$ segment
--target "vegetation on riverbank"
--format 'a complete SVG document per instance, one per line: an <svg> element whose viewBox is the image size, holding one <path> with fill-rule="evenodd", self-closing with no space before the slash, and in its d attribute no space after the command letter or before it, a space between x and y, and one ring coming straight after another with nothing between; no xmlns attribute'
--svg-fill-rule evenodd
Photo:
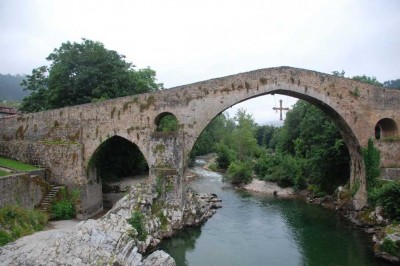
<svg viewBox="0 0 400 266"><path fill-rule="evenodd" d="M0 208L0 247L19 238L23 236L29 235L37 231L43 230L48 221L48 217L45 213L35 210L31 210L18 206L9 206Z"/></svg>
<svg viewBox="0 0 400 266"><path fill-rule="evenodd" d="M263 180L276 182L280 187L292 187L297 190L307 189L310 201L330 208L342 210L345 216L355 223L374 233L375 255L390 261L400 261L400 228L398 224L400 220L400 181L385 181L380 179L380 155L371 138L367 147L362 149L366 171L366 177L369 206L358 213L353 211L352 198L357 191L359 184L350 189L349 182L350 160L348 152L343 140L336 127L324 113L306 102L299 101L287 114L283 127L279 128L271 126L260 126L255 123L252 117L243 110L239 110L235 117L231 118L222 114L213 120L197 141L192 156L204 153L213 152L217 153L216 163L208 168L225 172L226 178L235 184L246 184L251 182L253 177Z"/></svg>
<svg viewBox="0 0 400 266"><path fill-rule="evenodd" d="M254 175L263 180L276 182L283 187L291 186L297 189L303 189L308 186L321 195L333 193L338 186L346 183L349 177L349 154L341 136L336 127L325 114L316 107L303 101L298 101L294 107L288 113L283 127L279 128L272 126L260 126L256 124L251 116L243 110L239 110L235 117L231 118L223 114L215 118L205 130L197 141L191 156L212 152L216 152L218 156L216 162L219 169L225 171L227 178L236 184L245 184L250 182Z"/></svg>

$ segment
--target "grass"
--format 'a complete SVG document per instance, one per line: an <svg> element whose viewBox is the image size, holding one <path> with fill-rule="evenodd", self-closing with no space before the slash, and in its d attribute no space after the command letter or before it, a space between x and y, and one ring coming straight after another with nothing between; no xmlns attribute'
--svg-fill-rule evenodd
<svg viewBox="0 0 400 266"><path fill-rule="evenodd" d="M47 223L48 219L47 215L39 211L26 209L19 206L8 206L0 209L0 247L19 238L23 236L31 234L37 231L43 230Z"/></svg>
<svg viewBox="0 0 400 266"><path fill-rule="evenodd" d="M2 176L6 176L11 174L10 173L5 171L0 170L0 177Z"/></svg>
<svg viewBox="0 0 400 266"><path fill-rule="evenodd" d="M1 157L0 158L0 166L17 170L24 171L30 171L39 169L39 168L34 166L22 163L19 162L14 160ZM0 174L1 176L1 172Z"/></svg>

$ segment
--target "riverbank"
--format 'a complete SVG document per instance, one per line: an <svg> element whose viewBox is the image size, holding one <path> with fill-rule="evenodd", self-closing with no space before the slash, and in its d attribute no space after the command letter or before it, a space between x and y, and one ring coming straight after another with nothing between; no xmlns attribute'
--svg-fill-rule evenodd
<svg viewBox="0 0 400 266"><path fill-rule="evenodd" d="M258 193L269 195L271 195L282 198L293 198L297 196L292 188L283 188L279 187L276 183L265 181L254 178L253 178L252 182L248 184L243 186L243 189L253 192Z"/></svg>
<svg viewBox="0 0 400 266"><path fill-rule="evenodd" d="M172 256L176 261L178 265L216 265L223 266L256 265L337 265L390 266L390 264L374 258L368 235L337 213L299 199L287 199L271 196L265 196L261 193L254 193L238 188L226 181L220 173L205 170L201 157L190 171L197 175L190 185L197 191L217 194L223 201L223 208L219 209L213 218L200 227L189 228L168 239L164 240L159 248Z"/></svg>
<svg viewBox="0 0 400 266"><path fill-rule="evenodd" d="M155 248L163 238L170 237L177 231L187 226L193 226L203 223L215 213L220 204L215 195L196 194L192 189L187 189L185 195L185 205L180 207L161 199L154 186L145 182L134 186L105 216L95 220L91 219L80 222L75 226L70 226L74 222L69 223L67 228L43 231L17 240L0 248L0 260L3 265L100 265L104 264L117 265L175 265L174 261L167 253L160 251L155 251L146 258L142 254ZM141 217L138 221L137 217Z"/></svg>
<svg viewBox="0 0 400 266"><path fill-rule="evenodd" d="M359 211L354 210L352 202L352 198L350 189L346 187L339 187L335 196L328 195L321 197L316 197L315 193L306 190L300 191L295 191L291 188L281 188L276 183L260 180L253 178L252 182L239 188L258 194L273 196L280 198L296 198L301 199L310 204L317 205L330 210L337 212L370 235L373 245L374 256L389 262L400 264L400 225L391 223L385 216L382 208L365 208ZM203 168L209 171L214 171L210 165L215 164L215 156L211 155L201 157L205 161Z"/></svg>

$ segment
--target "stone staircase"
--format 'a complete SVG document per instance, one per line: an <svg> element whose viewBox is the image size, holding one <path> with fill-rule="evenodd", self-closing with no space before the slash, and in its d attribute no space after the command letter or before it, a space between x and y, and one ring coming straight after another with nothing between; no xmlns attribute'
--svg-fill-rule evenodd
<svg viewBox="0 0 400 266"><path fill-rule="evenodd" d="M45 212L47 212L51 204L55 199L59 191L63 188L62 186L52 185L51 184L51 188L49 191L45 196L37 207L38 210Z"/></svg>

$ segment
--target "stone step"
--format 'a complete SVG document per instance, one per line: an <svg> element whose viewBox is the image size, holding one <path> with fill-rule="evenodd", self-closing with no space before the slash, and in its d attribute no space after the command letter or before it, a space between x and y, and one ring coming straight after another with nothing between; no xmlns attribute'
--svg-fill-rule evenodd
<svg viewBox="0 0 400 266"><path fill-rule="evenodd" d="M43 198L39 205L37 207L40 211L47 212L48 208L54 200L61 188L63 188L62 186L58 186L52 185L50 190L48 192Z"/></svg>

